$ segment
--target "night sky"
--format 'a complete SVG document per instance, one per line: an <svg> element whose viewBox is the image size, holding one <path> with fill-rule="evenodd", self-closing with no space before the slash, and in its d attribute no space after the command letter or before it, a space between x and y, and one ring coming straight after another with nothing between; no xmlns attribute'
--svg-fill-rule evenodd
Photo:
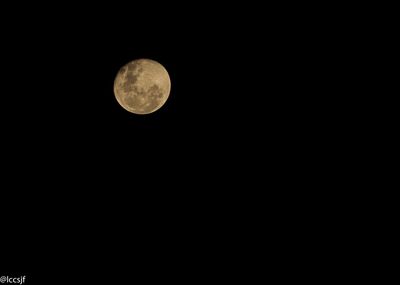
<svg viewBox="0 0 400 285"><path fill-rule="evenodd" d="M9 263L11 270L20 270L38 278L46 274L45 267L52 267L54 276L63 275L66 263L70 272L84 273L85 263L110 272L109 279L115 273L130 275L128 263L122 262L122 255L140 264L145 273L164 266L152 264L151 255L163 265L171 255L178 254L183 261L193 256L182 248L187 248L194 254L213 253L209 230L213 232L220 249L228 252L228 241L223 238L231 230L242 226L253 232L259 220L268 210L295 204L296 199L307 200L307 194L292 191L291 185L302 183L310 176L322 178L319 168L328 143L335 141L332 114L333 110L331 98L335 85L325 76L324 65L336 59L324 50L333 43L322 37L329 30L314 24L320 20L298 15L296 7L269 7L263 9L231 3L229 7L195 4L180 4L178 8L153 4L124 6L98 3L95 7L53 7L54 13L32 13L25 17L17 12L13 20L23 19L26 24L5 30L2 48L2 88L0 114L2 133L2 189L5 194L2 199L2 216L8 229L15 233L6 236L7 247L24 257ZM171 79L171 94L165 105L158 112L143 116L131 114L118 105L113 93L113 81L120 67L137 58L148 58L160 62L169 72ZM45 261L36 269L36 258L41 254ZM269 213L283 218L289 211ZM71 263L64 261L72 257L75 261ZM141 259L142 250L149 252Z"/></svg>

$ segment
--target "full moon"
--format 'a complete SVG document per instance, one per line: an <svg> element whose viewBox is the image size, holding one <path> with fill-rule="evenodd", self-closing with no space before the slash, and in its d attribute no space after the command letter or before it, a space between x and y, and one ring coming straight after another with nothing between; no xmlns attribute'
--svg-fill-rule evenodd
<svg viewBox="0 0 400 285"><path fill-rule="evenodd" d="M147 114L155 112L163 106L169 97L171 86L170 78L166 69L159 63L153 60L147 59L138 59L132 61L121 67L114 81L114 93L117 101L123 108L132 113L139 114Z"/></svg>

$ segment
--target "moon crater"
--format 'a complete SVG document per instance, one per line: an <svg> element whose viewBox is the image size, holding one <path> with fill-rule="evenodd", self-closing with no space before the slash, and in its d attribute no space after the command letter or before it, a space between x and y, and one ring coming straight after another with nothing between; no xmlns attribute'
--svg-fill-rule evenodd
<svg viewBox="0 0 400 285"><path fill-rule="evenodd" d="M119 104L128 111L137 114L148 114L156 111L164 105L169 96L171 85L170 79L167 71L161 64L153 60L147 59L139 59L131 62L122 67L117 74L114 83L114 94Z"/></svg>

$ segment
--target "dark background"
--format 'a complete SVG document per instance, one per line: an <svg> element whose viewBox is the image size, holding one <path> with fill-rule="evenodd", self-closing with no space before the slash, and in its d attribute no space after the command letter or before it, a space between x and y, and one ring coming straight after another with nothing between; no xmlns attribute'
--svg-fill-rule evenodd
<svg viewBox="0 0 400 285"><path fill-rule="evenodd" d="M223 8L211 4L180 4L173 7L168 4L98 4L90 7L70 5L41 8L37 6L8 10L13 17L3 20L1 118L2 136L2 210L4 247L10 269L24 272L41 281L50 270L53 277L82 273L85 282L94 277L98 281L111 280L116 275L123 281L133 271L152 277L155 270L173 276L184 271L193 275L220 269L217 260L232 260L248 251L268 225L275 240L285 240L291 234L279 234L300 225L296 220L330 204L326 196L311 190L315 187L331 187L335 180L324 166L334 155L340 155L341 140L335 135L346 110L337 111L336 105L344 106L336 90L344 74L336 71L342 47L335 39L335 30L326 19L331 13L322 7L319 13L311 13L309 7L289 5L255 7L231 3ZM172 89L167 104L155 113L145 116L130 114L118 105L113 93L113 81L120 67L136 58L151 58L163 64L171 76ZM247 250L237 246L236 238L243 237L243 231L253 242L244 241ZM187 261L194 259L204 264L198 268ZM343 116L331 116L336 112L343 112ZM300 185L308 190L299 192Z"/></svg>

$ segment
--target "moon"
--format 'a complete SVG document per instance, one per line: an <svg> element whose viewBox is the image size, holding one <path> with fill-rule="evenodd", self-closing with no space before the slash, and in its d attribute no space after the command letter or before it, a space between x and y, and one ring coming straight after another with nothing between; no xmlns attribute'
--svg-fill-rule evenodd
<svg viewBox="0 0 400 285"><path fill-rule="evenodd" d="M116 76L114 83L114 93L117 101L124 109L132 113L139 114L149 114L154 112L161 108L165 103L169 96L171 88L171 83L169 75L166 69L159 63L150 59L138 59L132 61L121 67Z"/></svg>

